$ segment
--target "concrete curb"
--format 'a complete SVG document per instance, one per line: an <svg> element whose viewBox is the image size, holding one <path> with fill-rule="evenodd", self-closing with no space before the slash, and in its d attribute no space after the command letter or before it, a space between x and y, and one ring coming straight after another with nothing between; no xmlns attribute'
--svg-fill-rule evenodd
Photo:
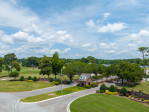
<svg viewBox="0 0 149 112"><path fill-rule="evenodd" d="M56 97L44 100L35 102L22 102L20 101L21 99L18 100L19 103L30 104L34 104L43 102L52 100L63 97L74 94L84 91L86 90L81 90L83 91L80 91L68 94Z"/></svg>
<svg viewBox="0 0 149 112"><path fill-rule="evenodd" d="M91 92L93 93L86 94L76 98L69 102L69 104L67 106L67 112L71 112L70 109L70 104L77 99L87 95L95 93L96 92Z"/></svg>

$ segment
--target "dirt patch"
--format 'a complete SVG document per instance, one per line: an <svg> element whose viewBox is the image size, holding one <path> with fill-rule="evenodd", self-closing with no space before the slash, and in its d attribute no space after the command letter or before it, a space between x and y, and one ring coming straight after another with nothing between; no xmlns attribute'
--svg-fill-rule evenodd
<svg viewBox="0 0 149 112"><path fill-rule="evenodd" d="M55 96L57 94L53 93L49 93L51 94L48 94L48 96Z"/></svg>

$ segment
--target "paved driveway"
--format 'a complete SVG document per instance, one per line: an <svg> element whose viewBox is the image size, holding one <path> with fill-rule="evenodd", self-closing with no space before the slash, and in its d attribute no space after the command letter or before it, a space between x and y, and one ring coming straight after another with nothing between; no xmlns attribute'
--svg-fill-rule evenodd
<svg viewBox="0 0 149 112"><path fill-rule="evenodd" d="M79 97L83 95L89 94L95 92L99 87L94 88L85 90L75 93L67 95L66 96L51 100L45 101L46 102L35 103L31 103L27 104L18 102L19 99L22 98L30 96L37 95L44 93L46 93L59 90L60 88L60 86L58 86L56 87L43 89L26 92L12 93L0 93L0 112L67 112L67 107L68 103L74 99ZM65 88L70 87L75 85L66 85L62 87Z"/></svg>

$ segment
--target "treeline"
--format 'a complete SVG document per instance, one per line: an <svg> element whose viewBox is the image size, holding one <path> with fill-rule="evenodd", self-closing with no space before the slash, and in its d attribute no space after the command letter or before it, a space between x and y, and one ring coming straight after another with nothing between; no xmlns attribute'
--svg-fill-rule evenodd
<svg viewBox="0 0 149 112"><path fill-rule="evenodd" d="M112 60L102 59L97 59L91 56L86 57L88 58L84 58L84 57L80 59L70 59L60 58L64 60L64 63L69 63L74 61L88 63L104 64L112 64L116 63L117 64L121 62L125 62L134 63L141 65L145 64L144 63L143 60L139 58L133 59L116 59ZM41 58L35 57L30 57L26 58L18 59L18 62L22 64L22 66L27 67L38 67L40 62ZM146 65L149 65L149 59L146 59ZM48 57L51 58L53 57Z"/></svg>

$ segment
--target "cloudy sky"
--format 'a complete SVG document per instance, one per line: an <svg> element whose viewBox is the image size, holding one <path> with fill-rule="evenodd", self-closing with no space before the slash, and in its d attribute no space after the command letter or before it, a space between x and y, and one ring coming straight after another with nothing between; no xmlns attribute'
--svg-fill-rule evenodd
<svg viewBox="0 0 149 112"><path fill-rule="evenodd" d="M31 56L36 56L41 57L44 55L51 56L55 51L59 52L60 57L71 58L78 58L85 57L90 55L102 59L115 59L132 58L136 58L141 57L141 54L137 51L138 47L149 46L149 10L148 6L149 2L148 0L0 0L0 56L4 56L5 54L14 52L18 58L25 58Z"/></svg>

